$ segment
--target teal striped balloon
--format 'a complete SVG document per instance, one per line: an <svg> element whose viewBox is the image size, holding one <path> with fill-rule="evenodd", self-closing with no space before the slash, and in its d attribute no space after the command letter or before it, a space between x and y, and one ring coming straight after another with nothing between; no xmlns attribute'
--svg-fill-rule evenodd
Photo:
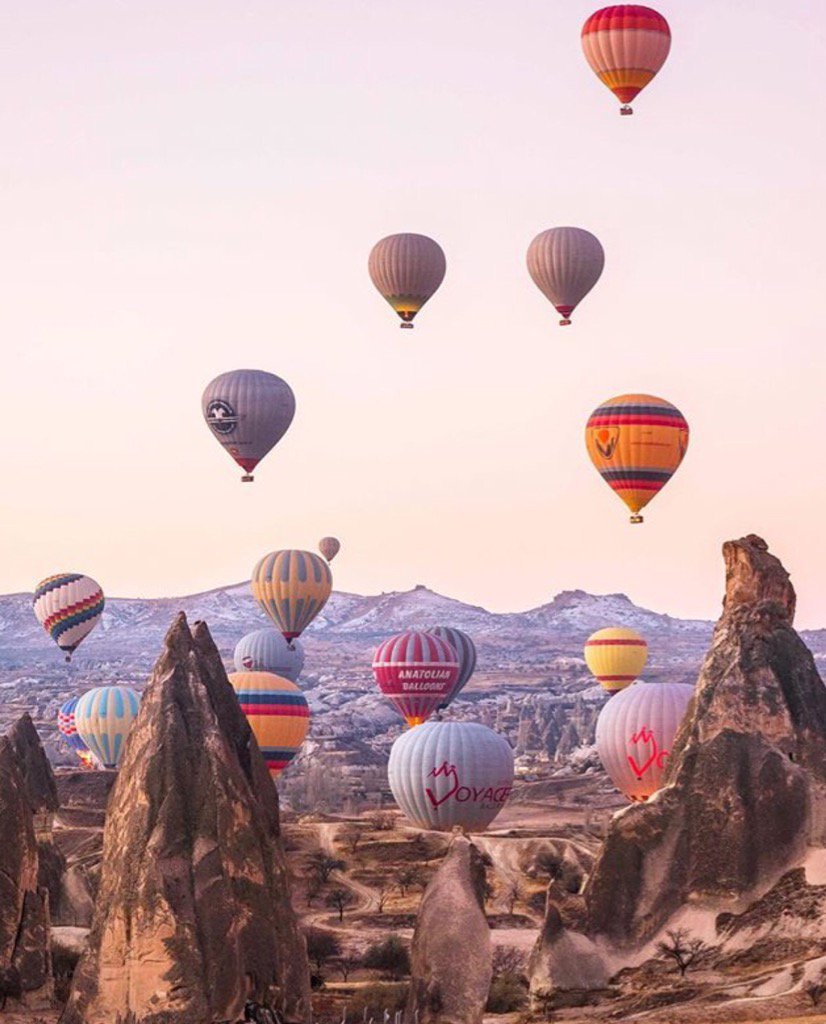
<svg viewBox="0 0 826 1024"><path fill-rule="evenodd" d="M140 695L126 686L105 686L92 689L81 695L75 708L75 726L79 735L99 761L107 768L116 768L120 762L126 738L140 707Z"/></svg>

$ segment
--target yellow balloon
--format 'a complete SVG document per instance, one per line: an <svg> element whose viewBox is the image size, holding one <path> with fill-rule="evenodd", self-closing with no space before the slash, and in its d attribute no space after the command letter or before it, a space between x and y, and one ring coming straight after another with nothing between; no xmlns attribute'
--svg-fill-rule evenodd
<svg viewBox="0 0 826 1024"><path fill-rule="evenodd" d="M251 585L253 595L263 609L281 631L288 642L298 637L320 612L330 595L332 588L332 573L326 560L311 552L296 550L283 550L270 553L260 560L253 570Z"/></svg>
<svg viewBox="0 0 826 1024"><path fill-rule="evenodd" d="M610 694L616 693L633 683L640 675L647 661L647 642L637 633L629 628L612 627L602 629L592 634L585 643L584 655L587 666L603 688Z"/></svg>

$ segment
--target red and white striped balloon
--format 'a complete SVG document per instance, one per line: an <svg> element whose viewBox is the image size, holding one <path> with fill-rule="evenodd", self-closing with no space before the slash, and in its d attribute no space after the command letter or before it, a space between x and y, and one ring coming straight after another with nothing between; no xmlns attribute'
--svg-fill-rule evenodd
<svg viewBox="0 0 826 1024"><path fill-rule="evenodd" d="M460 667L458 656L449 643L430 633L421 631L407 631L384 641L376 650L372 666L379 688L410 725L418 725L425 721L450 695L459 677Z"/></svg>

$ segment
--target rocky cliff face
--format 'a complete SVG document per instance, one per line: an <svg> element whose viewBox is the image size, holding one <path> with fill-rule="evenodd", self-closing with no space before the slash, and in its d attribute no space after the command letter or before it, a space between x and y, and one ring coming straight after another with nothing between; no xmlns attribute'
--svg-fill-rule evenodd
<svg viewBox="0 0 826 1024"><path fill-rule="evenodd" d="M405 1020L425 1024L480 1024L490 988L492 968L490 933L484 911L484 891L485 869L482 857L476 846L466 838L457 836L453 841L447 856L425 892L418 915L412 945L411 989Z"/></svg>
<svg viewBox="0 0 826 1024"><path fill-rule="evenodd" d="M292 911L279 828L277 795L206 627L199 622L191 633L182 614L171 627L162 653L143 696L140 713L131 732L108 808L100 886L89 949L76 972L62 1024L203 1024L241 1019L247 999L274 1007L288 1023L309 1019L309 974L305 947Z"/></svg>
<svg viewBox="0 0 826 1024"><path fill-rule="evenodd" d="M24 773L26 767L10 737L0 737L0 818L3 830L3 839L0 843L0 986L2 994L36 1007L48 1002L52 991L49 943L49 916L48 893L38 886L38 851L32 807L32 778Z"/></svg>
<svg viewBox="0 0 826 1024"><path fill-rule="evenodd" d="M586 891L585 936L616 948L638 948L657 934L674 914L688 905L736 913L760 898L826 840L826 691L810 653L792 627L795 597L787 572L759 537L750 536L724 544L726 587L725 605L698 680L696 693L673 747L665 786L650 803L633 806L615 816ZM559 967L550 944L538 956L537 984L551 985Z"/></svg>

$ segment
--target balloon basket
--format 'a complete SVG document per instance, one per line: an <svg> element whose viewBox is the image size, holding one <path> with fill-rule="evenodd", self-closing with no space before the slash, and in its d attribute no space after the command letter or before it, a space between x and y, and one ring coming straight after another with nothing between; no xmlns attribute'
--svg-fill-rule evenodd
<svg viewBox="0 0 826 1024"><path fill-rule="evenodd" d="M640 524L644 522L643 516L638 514L630 516L630 524Z"/></svg>
<svg viewBox="0 0 826 1024"><path fill-rule="evenodd" d="M568 318L564 318L559 321L559 326L566 326L571 325L572 321Z"/></svg>
<svg viewBox="0 0 826 1024"><path fill-rule="evenodd" d="M244 474L241 478L241 482L253 482L255 477L251 474Z"/></svg>
<svg viewBox="0 0 826 1024"><path fill-rule="evenodd" d="M399 325L401 329L413 329L415 325L411 322L403 322Z"/></svg>
<svg viewBox="0 0 826 1024"><path fill-rule="evenodd" d="M632 107L628 105L625 105L620 108L620 114L623 116L628 116L633 115L633 111Z"/></svg>

